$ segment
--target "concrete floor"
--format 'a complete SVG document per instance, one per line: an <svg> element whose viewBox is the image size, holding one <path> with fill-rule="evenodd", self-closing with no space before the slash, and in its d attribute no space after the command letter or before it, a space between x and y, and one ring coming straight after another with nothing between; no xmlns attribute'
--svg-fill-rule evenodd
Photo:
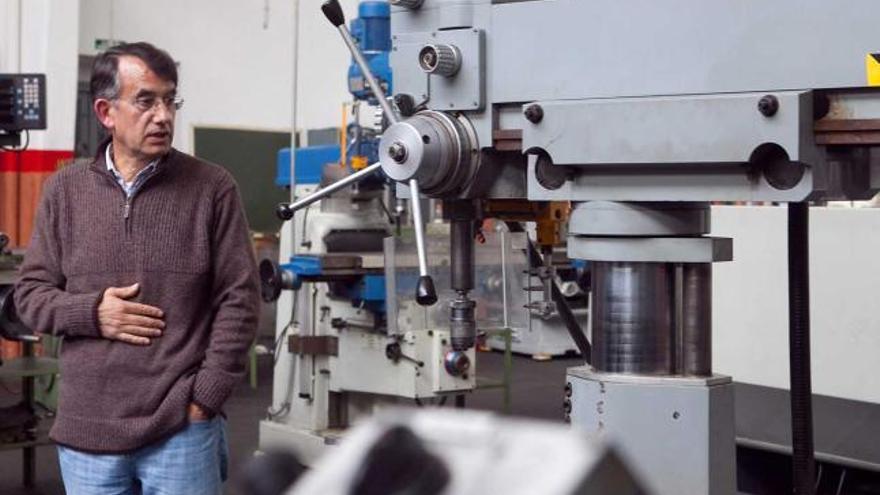
<svg viewBox="0 0 880 495"><path fill-rule="evenodd" d="M552 361L538 362L524 356L514 356L511 410L514 415L562 421L562 405L565 368L582 364L579 358L556 359ZM258 420L263 418L271 400L271 357L262 357L259 362L259 387L255 390L243 383L238 388L227 404L229 438L230 442L230 472L234 482L235 473L251 456L257 447L258 429ZM0 495L54 495L63 493L55 449L49 445L37 449L37 473L36 486L31 489L21 487L21 451L0 451ZM478 353L477 364L479 380L501 381L503 366L502 354L493 352ZM467 408L501 411L502 406L502 391L498 389L480 389L467 397ZM9 393L0 387L0 404L8 402ZM236 495L233 483L228 483L227 494Z"/></svg>

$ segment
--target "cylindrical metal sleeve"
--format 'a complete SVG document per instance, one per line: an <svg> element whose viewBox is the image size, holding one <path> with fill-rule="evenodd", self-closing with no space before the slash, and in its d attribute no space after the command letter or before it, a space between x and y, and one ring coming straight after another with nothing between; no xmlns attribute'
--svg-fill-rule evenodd
<svg viewBox="0 0 880 495"><path fill-rule="evenodd" d="M676 374L706 376L711 375L712 364L711 360L712 298L712 268L710 263L682 264L682 285L681 338L678 348L681 352L676 367Z"/></svg>
<svg viewBox="0 0 880 495"><path fill-rule="evenodd" d="M456 298L450 302L450 339L453 350L458 351L464 351L469 349L474 346L476 337L476 326L474 308L475 310L476 303L468 298L465 293L460 292Z"/></svg>
<svg viewBox="0 0 880 495"><path fill-rule="evenodd" d="M474 223L472 219L465 220L452 220L451 225L451 285L453 290L460 291L469 291L473 289L474 285Z"/></svg>
<svg viewBox="0 0 880 495"><path fill-rule="evenodd" d="M592 321L593 327L592 366L599 371L621 373L656 374L669 374L673 373L672 346L674 338L672 297L674 290L674 273L672 265L659 263L595 262L592 264L594 284Z"/></svg>

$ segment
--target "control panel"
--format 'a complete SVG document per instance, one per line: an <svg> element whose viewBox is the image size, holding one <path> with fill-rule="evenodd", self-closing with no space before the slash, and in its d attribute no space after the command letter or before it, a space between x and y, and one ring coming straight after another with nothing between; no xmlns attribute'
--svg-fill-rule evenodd
<svg viewBox="0 0 880 495"><path fill-rule="evenodd" d="M45 74L0 74L0 131L14 132L24 130L46 129L46 79Z"/></svg>

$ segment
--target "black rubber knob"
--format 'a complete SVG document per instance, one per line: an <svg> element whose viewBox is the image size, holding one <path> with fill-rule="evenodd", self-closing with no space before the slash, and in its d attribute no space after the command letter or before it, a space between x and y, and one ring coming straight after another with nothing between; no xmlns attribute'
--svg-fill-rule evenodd
<svg viewBox="0 0 880 495"><path fill-rule="evenodd" d="M345 23L345 19L343 11L338 1L339 0L326 0L320 8L326 17L335 27L339 27Z"/></svg>
<svg viewBox="0 0 880 495"><path fill-rule="evenodd" d="M260 262L259 269L259 273L261 281L261 293L262 299L266 302L272 302L278 299L283 287L283 277L280 266L272 260L268 259L264 259Z"/></svg>
<svg viewBox="0 0 880 495"><path fill-rule="evenodd" d="M388 359L395 362L399 361L402 355L402 350L400 344L396 342L392 342L386 346L385 354Z"/></svg>
<svg viewBox="0 0 880 495"><path fill-rule="evenodd" d="M426 306L433 305L437 300L437 296L433 281L431 277L426 275L419 278L416 293L416 300L419 305Z"/></svg>
<svg viewBox="0 0 880 495"><path fill-rule="evenodd" d="M278 218L284 221L292 219L294 215L294 210L290 208L290 203L279 203L276 207L275 213Z"/></svg>

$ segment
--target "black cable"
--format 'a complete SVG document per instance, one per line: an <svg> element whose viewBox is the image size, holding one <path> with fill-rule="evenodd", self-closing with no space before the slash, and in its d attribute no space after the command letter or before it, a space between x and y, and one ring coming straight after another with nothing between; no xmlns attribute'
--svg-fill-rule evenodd
<svg viewBox="0 0 880 495"><path fill-rule="evenodd" d="M551 296L555 304L560 317L584 360L587 364L591 364L591 345L580 326L567 301L555 281L551 285ZM531 239L526 236L528 244L527 253L529 264L533 269L537 269L543 266L543 262L537 248ZM519 222L505 222L510 232L515 233L521 233L526 231Z"/></svg>
<svg viewBox="0 0 880 495"><path fill-rule="evenodd" d="M295 320L296 316L298 297L296 290L292 296L293 300L291 313L291 317L288 323L284 328L281 333L276 339L273 346L273 368L277 364L280 351L280 346L289 329L297 322Z"/></svg>
<svg viewBox="0 0 880 495"><path fill-rule="evenodd" d="M789 289L789 345L793 486L795 495L810 495L814 494L815 468L813 433L810 352L809 227L809 207L806 202L788 204L788 267Z"/></svg>
<svg viewBox="0 0 880 495"><path fill-rule="evenodd" d="M387 217L389 222L389 224L395 224L394 216L393 216L382 198L380 196L379 201L380 205L382 209Z"/></svg>

